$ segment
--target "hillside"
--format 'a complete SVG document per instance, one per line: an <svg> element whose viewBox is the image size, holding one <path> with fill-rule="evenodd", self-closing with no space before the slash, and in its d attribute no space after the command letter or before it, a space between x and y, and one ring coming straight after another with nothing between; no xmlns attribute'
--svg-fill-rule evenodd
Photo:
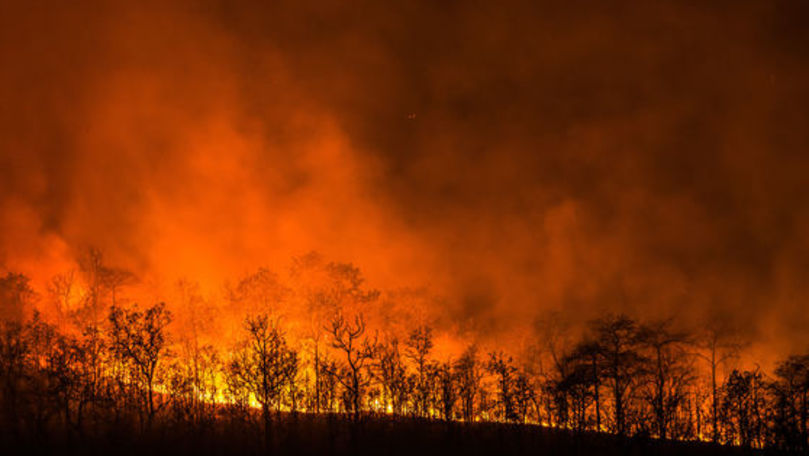
<svg viewBox="0 0 809 456"><path fill-rule="evenodd" d="M237 428L222 421L212 426L191 431L164 426L142 434L128 432L124 429L112 430L96 438L47 439L42 436L14 442L6 440L3 446L12 451L4 454L147 455L153 456L164 455L252 455L256 454L311 455L458 455L713 455L780 454L776 453L723 446L700 442L662 442L652 439L637 437L623 439L612 435L551 429L533 425L444 422L385 416L366 416L356 425L341 415L298 414L277 416L274 422L272 446L264 449L261 429L255 421Z"/></svg>

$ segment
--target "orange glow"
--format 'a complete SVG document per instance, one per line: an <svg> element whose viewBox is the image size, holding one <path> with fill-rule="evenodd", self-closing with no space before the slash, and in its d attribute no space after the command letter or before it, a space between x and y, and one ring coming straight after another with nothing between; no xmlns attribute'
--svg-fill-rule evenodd
<svg viewBox="0 0 809 456"><path fill-rule="evenodd" d="M97 275L81 262L90 251L103 253L103 272L113 275L97 305L166 303L172 314L172 347L183 357L207 345L226 355L243 334L244 316L265 311L281 321L291 345L302 351L302 372L313 377L312 353L328 345L319 333L334 306L366 315L369 336L405 338L409 330L424 324L436 329L432 358L440 362L456 359L471 344L483 353L504 349L522 364L549 370L541 325L555 311L566 321L560 347L582 334L588 321L608 312L625 312L640 319L676 318L684 327L702 329L708 321L727 322L752 342L741 357L719 367L721 377L737 366L769 370L785 355L807 346L809 215L806 193L809 58L800 44L806 36L778 6L746 5L727 13L707 6L639 5L614 16L561 6L540 13L528 1L470 11L424 3L392 10L366 4L362 17L331 2L309 8L290 2L243 4L147 1L91 6L0 6L0 275L17 271L31 278L36 295L25 309L78 334L77 313L88 305ZM344 289L351 279L360 279L359 291L379 296L363 301ZM392 414L393 405L375 397L371 410ZM217 402L224 402L223 379L217 378ZM730 32L719 34L716 24L728 22ZM484 410L482 419L499 419L492 410Z"/></svg>

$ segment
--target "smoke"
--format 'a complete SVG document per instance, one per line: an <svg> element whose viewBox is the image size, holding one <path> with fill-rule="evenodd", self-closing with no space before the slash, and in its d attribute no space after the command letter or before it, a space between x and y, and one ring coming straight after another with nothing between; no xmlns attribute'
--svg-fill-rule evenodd
<svg viewBox="0 0 809 456"><path fill-rule="evenodd" d="M528 328L543 311L560 308L584 320L607 310L697 320L705 316L734 319L773 351L804 348L809 213L805 188L809 140L808 35L800 20L806 8L793 2L696 4L632 2L616 7L588 1L546 6L536 2L407 2L403 4L323 2L208 2L17 3L0 7L0 266L44 280L69 266L85 246L98 246L112 262L159 288L185 276L199 281L208 292L263 265L282 270L291 257L313 250L360 267L371 285L380 288L425 287L440 298L426 300L448 329L492 339Z"/></svg>

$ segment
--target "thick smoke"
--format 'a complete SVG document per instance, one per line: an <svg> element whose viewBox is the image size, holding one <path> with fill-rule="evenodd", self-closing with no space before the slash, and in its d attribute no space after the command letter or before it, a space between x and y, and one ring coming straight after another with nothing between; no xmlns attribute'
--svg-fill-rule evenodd
<svg viewBox="0 0 809 456"><path fill-rule="evenodd" d="M802 23L808 12L801 2L701 4L630 2L621 6L592 2L361 2L348 5L343 2L206 2L57 3L6 2L0 11L0 266L44 280L68 266L86 245L101 247L110 261L158 288L183 276L199 280L208 291L264 265L279 269L293 256L312 250L360 266L373 287L429 287L444 326L488 337L524 329L543 311L559 308L586 319L608 310L695 320L707 316L734 319L771 350L802 349L805 343L809 216L805 176L809 166L809 33Z"/></svg>

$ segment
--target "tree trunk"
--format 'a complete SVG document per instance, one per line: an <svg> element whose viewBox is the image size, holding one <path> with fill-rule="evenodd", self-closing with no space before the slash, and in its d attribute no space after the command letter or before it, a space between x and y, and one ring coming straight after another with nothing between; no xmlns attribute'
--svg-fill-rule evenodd
<svg viewBox="0 0 809 456"><path fill-rule="evenodd" d="M320 373L319 350L318 344L319 343L315 342L315 351L314 355L315 367L315 402L314 409L316 414L319 414L320 410L320 402L321 398L320 387Z"/></svg>
<svg viewBox="0 0 809 456"><path fill-rule="evenodd" d="M357 422L359 421L359 409L360 405L359 396L360 396L359 385L358 373L355 371L353 378L353 390L354 388L353 395L353 409L354 421Z"/></svg>
<svg viewBox="0 0 809 456"><path fill-rule="evenodd" d="M264 443L266 452L269 454L272 452L272 421L271 414L269 408L269 404L267 404L265 399L265 401L262 405L262 415L264 423Z"/></svg>
<svg viewBox="0 0 809 456"><path fill-rule="evenodd" d="M711 358L711 370L712 392L712 440L714 443L718 441L718 417L717 410L718 412L717 395L716 372L715 348L713 348Z"/></svg>
<svg viewBox="0 0 809 456"><path fill-rule="evenodd" d="M600 389L600 385L597 368L597 360L593 358L592 363L594 383L594 396L596 411L596 431L601 432L600 396L599 389Z"/></svg>
<svg viewBox="0 0 809 456"><path fill-rule="evenodd" d="M614 387L615 415L616 427L617 433L620 437L624 435L624 418L623 403L623 399L620 388L616 379L616 384Z"/></svg>
<svg viewBox="0 0 809 456"><path fill-rule="evenodd" d="M147 418L147 429L151 429L153 417L154 417L154 408L153 385L153 379L150 375L147 380L148 385L147 398L148 403L147 406L148 413Z"/></svg>

